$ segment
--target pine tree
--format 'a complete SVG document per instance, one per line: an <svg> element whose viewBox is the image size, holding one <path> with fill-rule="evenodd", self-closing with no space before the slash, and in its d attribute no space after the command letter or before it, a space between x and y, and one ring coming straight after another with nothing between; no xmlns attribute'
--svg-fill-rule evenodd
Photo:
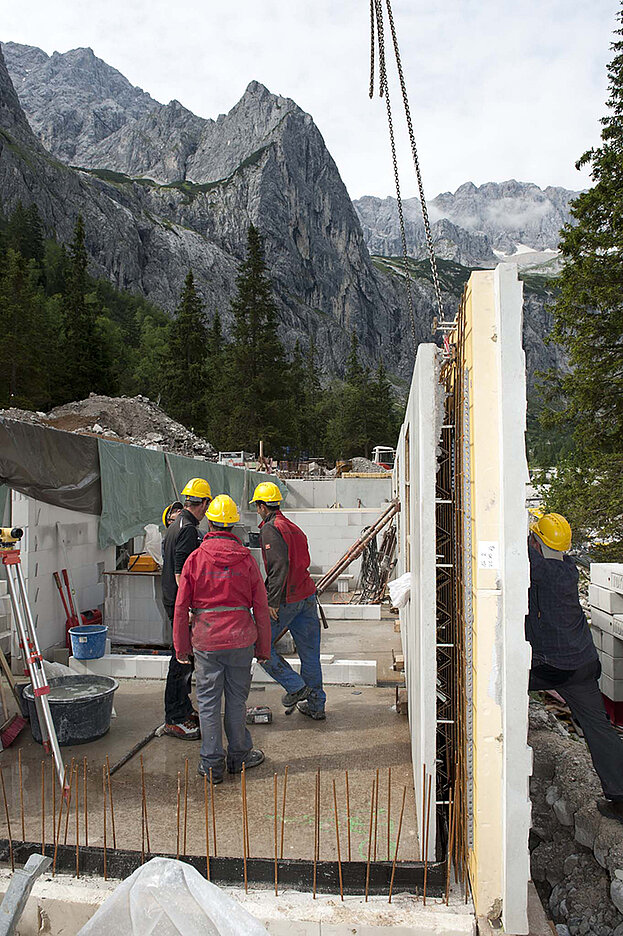
<svg viewBox="0 0 623 936"><path fill-rule="evenodd" d="M10 247L6 253L0 278L0 359L3 363L0 373L0 406L14 406L22 408L39 408L47 404L50 399L48 356L50 352L50 337L47 326L45 299L39 285L39 268L34 260L28 261L17 251Z"/></svg>
<svg viewBox="0 0 623 936"><path fill-rule="evenodd" d="M6 234L7 245L17 251L27 260L35 260L40 266L43 262L44 254L43 226L37 206L33 204L25 209L20 201L17 205L8 223Z"/></svg>
<svg viewBox="0 0 623 936"><path fill-rule="evenodd" d="M74 232L74 236L68 252L69 257L63 317L62 365L65 376L63 397L67 400L83 399L93 392L106 394L115 391L111 376L111 364L105 338L98 323L100 311L95 296L88 294L91 286L87 271L88 260L85 243L85 231L82 216L78 216Z"/></svg>
<svg viewBox="0 0 623 936"><path fill-rule="evenodd" d="M227 384L229 406L228 433L229 445L256 452L260 440L265 441L267 454L283 455L296 437L295 417L289 398L289 369L283 345L278 334L277 309L265 262L262 237L254 226L249 225L247 256L241 266L236 282L237 292L231 306L234 318L232 341L228 351Z"/></svg>
<svg viewBox="0 0 623 936"><path fill-rule="evenodd" d="M169 329L169 338L163 359L163 402L168 412L185 425L199 432L205 431L207 419L206 409L208 330L204 307L196 289L193 273L190 269L186 277L179 304Z"/></svg>
<svg viewBox="0 0 623 936"><path fill-rule="evenodd" d="M607 554L623 559L623 42L620 38L612 44L614 56L608 67L609 84L608 115L602 119L601 145L582 155L576 167L590 166L594 186L572 203L571 213L575 222L562 229L560 249L565 262L559 281L560 292L554 308L553 336L568 352L572 372L551 377L548 408L544 423L573 429L576 452L559 466L547 495L548 505L566 515L580 537L594 530L597 539L608 543ZM623 37L623 3L618 14L620 26L615 35Z"/></svg>

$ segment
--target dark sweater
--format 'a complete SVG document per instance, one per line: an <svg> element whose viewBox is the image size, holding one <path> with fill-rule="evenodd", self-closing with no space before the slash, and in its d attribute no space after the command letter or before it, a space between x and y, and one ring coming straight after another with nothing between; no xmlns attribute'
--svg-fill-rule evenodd
<svg viewBox="0 0 623 936"><path fill-rule="evenodd" d="M547 664L561 670L571 671L597 659L597 655L584 612L580 604L578 593L578 571L572 559L565 554L562 560L545 558L534 548L529 546L530 575L529 610L525 620L525 634L532 647L533 665Z"/></svg>
<svg viewBox="0 0 623 936"><path fill-rule="evenodd" d="M178 588L175 576L180 575L186 560L201 543L203 536L198 528L199 522L193 514L185 508L171 525L166 532L163 545L163 564L161 580L162 586L163 604L172 619Z"/></svg>

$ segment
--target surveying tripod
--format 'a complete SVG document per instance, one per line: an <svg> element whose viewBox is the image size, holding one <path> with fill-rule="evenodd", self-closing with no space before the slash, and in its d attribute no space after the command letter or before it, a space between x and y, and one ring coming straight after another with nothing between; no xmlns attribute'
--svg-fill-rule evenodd
<svg viewBox="0 0 623 936"><path fill-rule="evenodd" d="M60 786L66 792L68 785L65 775L65 769L47 697L50 691L39 646L20 561L20 550L16 545L23 537L23 530L19 528L0 528L0 558L6 570L14 618L18 633L19 643L25 664L25 672L30 676L38 719L45 751L52 754Z"/></svg>

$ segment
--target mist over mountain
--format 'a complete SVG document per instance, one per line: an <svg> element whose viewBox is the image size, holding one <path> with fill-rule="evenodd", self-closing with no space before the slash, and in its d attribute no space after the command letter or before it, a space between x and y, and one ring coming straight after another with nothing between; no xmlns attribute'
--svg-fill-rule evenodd
<svg viewBox="0 0 623 936"><path fill-rule="evenodd" d="M8 42L2 45L7 67L0 58L0 202L6 214L18 203L37 203L45 223L67 242L79 213L84 216L92 273L109 278L116 286L138 292L171 312L176 306L186 272L192 267L209 316L219 309L226 331L231 325L230 304L250 222L265 236L266 257L275 291L284 341L291 349L297 339L305 347L313 335L325 374L342 374L353 331L358 336L364 359L374 366L381 358L396 377L409 381L414 358L402 281L397 267L374 260L369 252L386 257L401 254L395 200L369 197L352 202L313 119L289 99L273 94L259 82L251 81L240 101L225 115L209 120L196 116L177 101L161 104L85 48L49 56L40 49ZM444 304L449 314L457 308L463 281L472 266L494 266L499 254L518 242L545 251L555 242L553 230L566 211L564 190L510 183L477 187L467 184L454 193L441 195L430 204L438 255L450 262L444 282ZM557 361L557 350L543 344L549 327L543 292L526 283L526 327L529 374ZM415 264L416 339L430 341L430 327L435 311L432 287L424 265ZM415 258L424 256L417 198L405 203L409 242ZM504 208L510 219L505 229Z"/></svg>

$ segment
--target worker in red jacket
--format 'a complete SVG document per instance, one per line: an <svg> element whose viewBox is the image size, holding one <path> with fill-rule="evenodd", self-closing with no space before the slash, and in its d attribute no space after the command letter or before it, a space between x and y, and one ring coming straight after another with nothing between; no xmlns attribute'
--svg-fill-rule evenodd
<svg viewBox="0 0 623 936"><path fill-rule="evenodd" d="M252 501L260 518L260 538L267 575L266 584L272 627L272 642L270 658L262 667L287 690L281 700L287 710L296 705L299 711L316 720L324 720L326 696L323 687L320 657L320 631L315 584L309 573L310 559L307 538L299 527L284 516L280 509L282 495L278 486L272 482L263 482L256 487ZM301 663L300 676L274 648L275 640L284 629L290 629Z"/></svg>
<svg viewBox="0 0 623 936"><path fill-rule="evenodd" d="M227 495L221 494L213 499L206 514L210 529L199 547L187 559L182 570L175 606L173 637L176 656L179 663L188 663L192 654L195 660L196 690L202 743L198 773L205 776L211 770L214 783L222 782L226 763L229 773L240 773L244 762L246 770L264 762L264 752L253 748L251 736L246 724L246 704L251 683L251 666L254 655L263 663L270 655L271 632L266 590L256 561L230 529L240 518L235 502ZM227 759L222 745L221 703L223 692L225 696L224 725L228 743Z"/></svg>

